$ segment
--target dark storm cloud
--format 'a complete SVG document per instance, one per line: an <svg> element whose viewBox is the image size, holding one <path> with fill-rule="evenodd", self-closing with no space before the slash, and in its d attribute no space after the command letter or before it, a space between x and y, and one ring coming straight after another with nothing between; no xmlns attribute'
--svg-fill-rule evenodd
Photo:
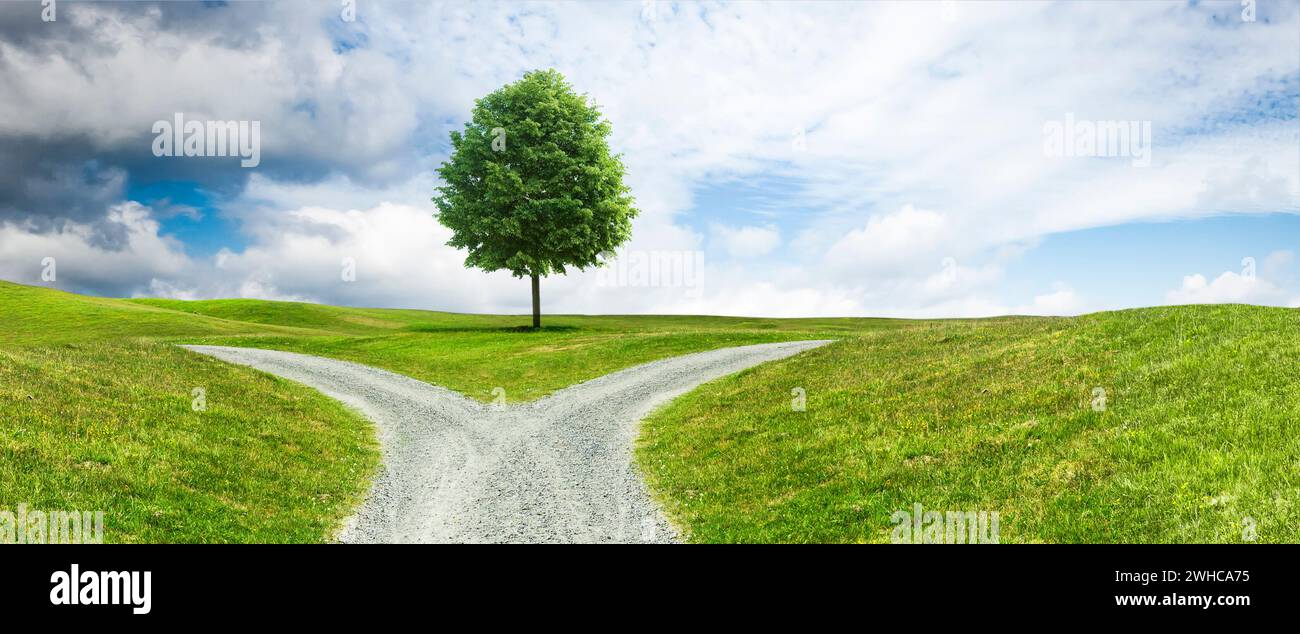
<svg viewBox="0 0 1300 634"><path fill-rule="evenodd" d="M103 53L112 49L98 35L92 25L75 25L68 12L63 15L65 19L47 23L42 20L42 5L38 2L0 2L0 42L4 42L31 53L41 55L57 55L71 60L80 57L81 52L96 49ZM57 5L58 10L70 11L74 8L65 3Z"/></svg>
<svg viewBox="0 0 1300 634"><path fill-rule="evenodd" d="M149 152L153 134L142 134L135 142L123 145L126 149L114 151L96 151L91 140L81 135L50 139L25 136L0 136L0 223L15 222L37 233L61 230L68 221L86 225L92 229L91 240L95 246L113 249L124 247L126 234L119 224L106 219L109 207L125 200L129 183L145 184L170 181L191 182L216 195L233 195L242 190L248 174L238 168L238 158L206 157L177 160L155 157ZM161 208L156 216L161 217L189 212Z"/></svg>
<svg viewBox="0 0 1300 634"><path fill-rule="evenodd" d="M84 153L85 141L80 139L50 140L9 137L0 141L0 218L23 217L40 210L57 211L60 217L79 220L102 215L106 206L121 199L125 188L125 172L119 168L103 164Z"/></svg>
<svg viewBox="0 0 1300 634"><path fill-rule="evenodd" d="M33 113L30 126L0 123L0 223L19 223L39 232L58 231L67 221L92 225L97 243L120 246L125 236L114 223L103 221L110 206L123 201L130 187L162 182L188 182L217 196L236 197L254 173L285 182L313 182L339 172L360 183L380 183L406 177L406 166L418 164L409 142L399 141L400 148L371 144L369 136L355 133L359 126L385 121L385 109L397 107L393 101L368 97L370 90L350 91L343 82L321 80L319 50L328 50L337 25L327 34L321 19L338 12L331 3L57 2L57 20L53 23L42 22L40 2L0 2L0 99L11 99L6 112ZM254 170L242 168L237 157L154 157L152 122L171 119L174 113L200 113L221 120L256 120L261 122L261 163ZM173 60L185 73L211 73L224 79L195 91L188 82L182 88L144 73L134 76L122 56L123 48L142 44L134 36L144 33L143 47L165 65ZM85 81L77 90L63 90L33 68L64 67ZM194 60L197 51L228 50L227 67L210 67ZM72 107L75 115L125 104L121 112L107 112L103 116L60 116ZM228 59L240 60L255 77L243 84ZM247 90L248 99L225 98ZM75 94L54 104L55 95ZM362 78L372 75L364 70L354 71ZM362 98L363 110L353 100Z"/></svg>
<svg viewBox="0 0 1300 634"><path fill-rule="evenodd" d="M130 174L138 181L188 179L216 190L238 191L248 175L221 169L220 161L160 161L149 151L153 133L143 126L138 136L105 149L89 135L75 130L50 129L41 134L0 134L0 223L14 222L38 233L61 231L68 221L90 226L92 245L113 249L124 247L127 234L122 225L106 218L108 208L124 199ZM190 34L231 49L257 46L261 33L253 26L266 17L262 3L242 3L238 10L228 10L210 3L94 3L95 12L85 10L89 5L73 2L57 2L55 22L43 22L41 2L0 2L0 40L31 56L58 58L89 77L86 61L113 57L115 45L102 34L106 20L153 18L161 28ZM8 74L17 70L0 54L0 88ZM24 103L31 108L41 108L43 103Z"/></svg>
<svg viewBox="0 0 1300 634"><path fill-rule="evenodd" d="M87 225L91 228L90 240L93 245L110 249L118 249L125 246L127 235L121 224L106 219L106 209L123 199L127 179L125 170L86 156L80 149L86 145L75 140L50 141L0 137L0 222L17 222L37 234L62 230L66 222L72 221Z"/></svg>
<svg viewBox="0 0 1300 634"><path fill-rule="evenodd" d="M59 0L55 6L57 19L49 24L41 19L43 8L39 0L0 3L0 40L34 52L74 53L92 46L109 46L108 41L99 35L106 20L122 18L133 20L148 18L155 20L160 30L202 37L227 48L254 48L262 43L263 33L257 27L272 19L273 13L267 2L191 2L179 1L157 2L78 2L74 0Z"/></svg>

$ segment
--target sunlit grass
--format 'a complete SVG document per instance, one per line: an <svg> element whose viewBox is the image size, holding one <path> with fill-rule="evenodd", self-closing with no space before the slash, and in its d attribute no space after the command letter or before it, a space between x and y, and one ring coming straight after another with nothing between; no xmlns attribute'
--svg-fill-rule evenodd
<svg viewBox="0 0 1300 634"><path fill-rule="evenodd" d="M1002 319L925 324L899 331L870 333L711 383L654 414L646 423L637 455L658 495L694 540L708 542L878 542L890 539L891 514L920 502L926 509L998 511L1002 542L1241 542L1249 524L1259 541L1295 542L1300 534L1300 312L1235 305L1134 310L1065 319ZM793 411L791 389L806 389L806 411Z"/></svg>
<svg viewBox="0 0 1300 634"><path fill-rule="evenodd" d="M56 510L105 510L109 541L316 541L328 539L364 492L377 457L371 428L356 415L305 387L177 349L173 343L217 343L299 351L383 367L487 400L501 386L511 401L533 400L565 386L658 358L734 345L798 339L838 339L828 346L717 381L666 406L647 421L637 453L639 464L674 519L697 541L887 541L892 513L922 502L926 509L998 511L1002 541L1240 542L1248 523L1262 542L1300 540L1300 368L1300 311L1239 306L1169 307L1107 313L1067 319L1029 318L935 321L856 319L789 320L680 316L547 316L540 332L524 328L529 317L350 308L251 300L101 300L0 282L0 509L26 504ZM196 413L190 407L194 387L206 387L210 410ZM807 411L792 411L793 388L807 392ZM1105 408L1094 407L1096 389L1105 390Z"/></svg>
<svg viewBox="0 0 1300 634"><path fill-rule="evenodd" d="M106 542L316 542L330 539L342 521L362 498L378 459L372 428L358 415L310 389L163 344L121 341L0 350L0 509L14 510L21 503L31 509L105 511L104 536ZM206 410L194 411L198 394L204 395Z"/></svg>

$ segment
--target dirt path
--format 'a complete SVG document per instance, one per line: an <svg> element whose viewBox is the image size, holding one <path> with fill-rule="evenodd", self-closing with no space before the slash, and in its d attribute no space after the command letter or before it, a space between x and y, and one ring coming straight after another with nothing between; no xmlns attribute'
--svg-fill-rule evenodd
<svg viewBox="0 0 1300 634"><path fill-rule="evenodd" d="M507 406L483 404L446 389L360 364L280 351L212 346L184 346L191 350L308 385L359 410L377 425L384 463L367 498L339 535L343 542L671 542L678 536L649 496L632 462L632 449L640 420L657 406L708 381L825 344L830 341L803 341L726 348L651 362L566 388L536 402Z"/></svg>

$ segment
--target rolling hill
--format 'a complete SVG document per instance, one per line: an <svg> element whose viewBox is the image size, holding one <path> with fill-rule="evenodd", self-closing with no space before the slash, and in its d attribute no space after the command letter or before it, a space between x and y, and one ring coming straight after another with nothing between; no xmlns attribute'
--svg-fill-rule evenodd
<svg viewBox="0 0 1300 634"><path fill-rule="evenodd" d="M0 281L0 507L106 511L106 541L324 541L364 495L379 457L371 428L357 414L305 387L177 349L174 343L203 343L283 349L365 363L426 380L486 401L499 386L511 401L529 401L568 385L657 358L727 346L797 339L835 338L835 344L710 383L654 413L643 428L637 459L669 513L695 541L889 541L892 512L920 503L928 509L997 511L1005 541L1300 541L1300 367L1300 311L1246 306L1161 307L1063 318L1013 317L975 320L773 319L676 316L551 316L542 332L522 329L527 317L339 307L254 300L105 300ZM803 412L792 406L798 387L807 398ZM207 409L194 409L197 388L202 388Z"/></svg>

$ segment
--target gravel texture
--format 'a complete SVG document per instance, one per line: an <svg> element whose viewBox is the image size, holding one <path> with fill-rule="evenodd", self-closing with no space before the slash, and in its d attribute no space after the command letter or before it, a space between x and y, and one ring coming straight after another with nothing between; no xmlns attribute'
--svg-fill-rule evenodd
<svg viewBox="0 0 1300 634"><path fill-rule="evenodd" d="M650 497L631 459L639 421L654 408L710 380L829 343L821 340L734 347L665 359L630 368L561 390L541 400L517 405L483 404L443 388L379 369L353 363L281 351L213 346L183 346L193 351L305 384L358 410L376 424L383 456L382 466L365 501L338 535L342 542L676 542L679 536Z"/></svg>

